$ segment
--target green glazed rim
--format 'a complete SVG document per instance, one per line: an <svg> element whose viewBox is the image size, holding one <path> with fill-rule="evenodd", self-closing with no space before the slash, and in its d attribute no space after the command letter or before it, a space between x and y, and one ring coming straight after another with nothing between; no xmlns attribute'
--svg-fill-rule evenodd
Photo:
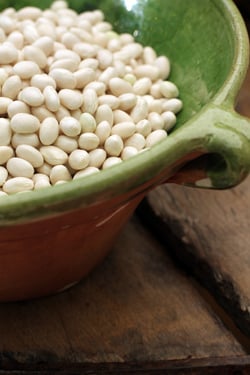
<svg viewBox="0 0 250 375"><path fill-rule="evenodd" d="M247 32L239 11L231 0L209 0L212 5L222 14L230 30L233 58L230 71L220 88L189 120L185 121L180 117L179 122L184 121L182 125L177 124L176 128L166 139L145 152L118 165L87 177L40 190L0 198L0 219L1 225L8 225L17 222L25 222L33 219L55 215L81 207L92 205L129 192L144 186L152 180L152 187L165 181L182 166L180 161L193 153L198 153L210 155L205 173L206 178L195 182L194 186L217 188L225 188L233 186L241 182L248 175L250 168L250 121L236 113L234 109L236 97L245 77L248 66L249 46ZM138 7L137 12L141 11L143 5L151 0L137 0ZM173 80L175 76L174 69L175 61L173 59ZM103 1L104 5L112 3L108 0ZM95 5L95 0L90 4Z"/></svg>

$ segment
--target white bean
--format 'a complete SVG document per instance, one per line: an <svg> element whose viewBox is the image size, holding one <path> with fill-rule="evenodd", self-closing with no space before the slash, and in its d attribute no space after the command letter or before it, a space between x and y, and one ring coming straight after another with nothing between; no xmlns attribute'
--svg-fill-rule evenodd
<svg viewBox="0 0 250 375"><path fill-rule="evenodd" d="M130 115L126 112L119 109L117 109L113 111L114 123L115 124L122 122L131 122L133 121Z"/></svg>
<svg viewBox="0 0 250 375"><path fill-rule="evenodd" d="M177 87L173 82L167 81L162 81L160 84L160 91L163 96L168 99L175 98L179 95L179 91Z"/></svg>
<svg viewBox="0 0 250 375"><path fill-rule="evenodd" d="M0 146L0 165L3 165L4 164L13 156L14 152L12 148L13 147L7 146Z"/></svg>
<svg viewBox="0 0 250 375"><path fill-rule="evenodd" d="M80 134L81 132L81 126L80 122L73 117L64 117L60 122L60 129L63 133L64 134L70 137L74 137Z"/></svg>
<svg viewBox="0 0 250 375"><path fill-rule="evenodd" d="M136 148L132 146L125 146L121 154L121 158L122 160L126 160L138 154L138 152L137 148Z"/></svg>
<svg viewBox="0 0 250 375"><path fill-rule="evenodd" d="M183 104L181 100L177 98L173 98L171 99L167 99L162 101L162 112L170 111L176 114L182 110Z"/></svg>
<svg viewBox="0 0 250 375"><path fill-rule="evenodd" d="M46 163L45 163L40 167L39 167L36 169L38 173L40 173L44 175L49 176L51 171L52 167L50 164Z"/></svg>
<svg viewBox="0 0 250 375"><path fill-rule="evenodd" d="M150 90L152 83L152 82L148 77L144 77L139 79L134 83L133 87L133 91L136 95L140 95L142 96L148 93Z"/></svg>
<svg viewBox="0 0 250 375"><path fill-rule="evenodd" d="M89 153L89 166L95 167L97 168L101 168L102 165L105 160L107 155L105 150L104 150L100 148L96 148L98 149L91 150Z"/></svg>
<svg viewBox="0 0 250 375"><path fill-rule="evenodd" d="M40 123L38 119L34 116L30 114L26 113L18 113L12 117L10 121L10 125L13 131L17 133L25 134L28 133L32 133L36 132L39 128L40 127Z"/></svg>
<svg viewBox="0 0 250 375"><path fill-rule="evenodd" d="M30 20L35 20L41 16L42 15L42 11L40 8L31 6L27 6L20 9L17 14L18 19L21 20L29 19Z"/></svg>
<svg viewBox="0 0 250 375"><path fill-rule="evenodd" d="M65 117L70 117L71 115L70 111L68 109L61 105L58 110L55 114L56 118L58 121L59 122Z"/></svg>
<svg viewBox="0 0 250 375"><path fill-rule="evenodd" d="M2 86L7 79L8 78L8 74L6 70L7 69L1 68L0 69L0 86Z"/></svg>
<svg viewBox="0 0 250 375"><path fill-rule="evenodd" d="M59 148L55 146L50 145L48 146L42 146L40 149L40 151L45 161L49 164L53 166L56 165L65 164L68 158L68 156L64 151Z"/></svg>
<svg viewBox="0 0 250 375"><path fill-rule="evenodd" d="M83 133L88 132L94 132L96 129L96 121L95 117L91 115L92 114L86 112L81 114L79 120L81 126L81 130ZM97 114L96 117L97 119ZM98 110L96 111L98 112Z"/></svg>
<svg viewBox="0 0 250 375"><path fill-rule="evenodd" d="M87 58L83 60L82 59L79 65L79 69L91 68L91 69L95 71L98 68L99 62L97 59L93 58Z"/></svg>
<svg viewBox="0 0 250 375"><path fill-rule="evenodd" d="M51 64L49 68L50 70L59 68L65 69L73 73L77 70L79 64L77 60L75 60L68 58L63 59L57 60Z"/></svg>
<svg viewBox="0 0 250 375"><path fill-rule="evenodd" d="M135 133L136 129L135 123L126 121L127 122L121 122L114 125L111 130L111 134L115 134L119 135L122 139L125 139L131 136Z"/></svg>
<svg viewBox="0 0 250 375"><path fill-rule="evenodd" d="M164 129L167 131L171 130L175 124L176 122L176 117L174 113L170 111L166 111L161 114L161 116L164 122Z"/></svg>
<svg viewBox="0 0 250 375"><path fill-rule="evenodd" d="M160 141L166 138L167 136L167 135L166 131L161 129L156 129L158 130L155 130L148 135L146 139L146 147L151 147Z"/></svg>
<svg viewBox="0 0 250 375"><path fill-rule="evenodd" d="M96 173L100 171L98 168L94 167L88 167L75 173L75 174L73 178L74 179L76 179L86 176Z"/></svg>
<svg viewBox="0 0 250 375"><path fill-rule="evenodd" d="M26 87L19 93L18 98L20 100L24 102L28 105L32 107L37 107L42 105L44 101L44 97L40 90L36 87L28 86L30 87Z"/></svg>
<svg viewBox="0 0 250 375"><path fill-rule="evenodd" d="M8 113L9 119L18 113L30 113L30 109L28 105L25 103L19 100L15 100L9 104L8 107Z"/></svg>
<svg viewBox="0 0 250 375"><path fill-rule="evenodd" d="M45 99L45 104L49 111L56 112L59 110L60 106L60 99L57 92L54 87L50 86L46 86L43 91L44 101Z"/></svg>
<svg viewBox="0 0 250 375"><path fill-rule="evenodd" d="M29 79L36 74L38 74L40 73L40 69L38 65L35 62L31 61L20 61L15 64L13 68L14 73L16 74L23 80Z"/></svg>
<svg viewBox="0 0 250 375"><path fill-rule="evenodd" d="M148 106L146 100L139 96L137 100L136 104L134 107L131 111L130 115L135 123L136 123L146 118L148 114Z"/></svg>
<svg viewBox="0 0 250 375"><path fill-rule="evenodd" d="M107 158L104 162L102 166L102 169L106 169L111 167L122 162L122 159L119 157L111 156Z"/></svg>
<svg viewBox="0 0 250 375"><path fill-rule="evenodd" d="M77 83L76 77L75 77L73 73L67 70L68 69L56 68L58 69L54 69L49 72L49 76L51 76L55 81L57 85L57 88L62 89L73 89L76 87Z"/></svg>
<svg viewBox="0 0 250 375"><path fill-rule="evenodd" d="M100 96L105 94L106 88L106 84L102 82L97 81L93 81L89 83L85 86L85 89L92 89L96 92L97 96Z"/></svg>
<svg viewBox="0 0 250 375"><path fill-rule="evenodd" d="M24 134L14 133L11 140L11 145L12 143L13 148L15 148L19 145L25 144L30 145L34 147L38 147L40 143L37 134Z"/></svg>
<svg viewBox="0 0 250 375"><path fill-rule="evenodd" d="M155 61L157 57L155 50L151 47L150 46L146 46L143 51L143 59L146 65L147 64L153 64Z"/></svg>
<svg viewBox="0 0 250 375"><path fill-rule="evenodd" d="M49 178L47 175L40 173L35 173L32 179L34 183L34 189L36 190L51 186Z"/></svg>
<svg viewBox="0 0 250 375"><path fill-rule="evenodd" d="M0 167L0 186L2 186L5 182L6 181L8 176L8 172L6 168L1 166Z"/></svg>
<svg viewBox="0 0 250 375"><path fill-rule="evenodd" d="M47 109L44 104L43 106L33 107L31 109L31 113L41 122L43 122L45 119L50 117L55 118L55 114Z"/></svg>
<svg viewBox="0 0 250 375"><path fill-rule="evenodd" d="M80 93L80 92L76 90L67 89L64 89L60 90L58 95L61 103L64 106L68 109L70 110L74 110L78 109L82 106L84 97L84 95Z"/></svg>
<svg viewBox="0 0 250 375"><path fill-rule="evenodd" d="M0 97L0 115L5 115L7 113L9 105L12 103L12 99L5 97Z"/></svg>
<svg viewBox="0 0 250 375"><path fill-rule="evenodd" d="M78 148L78 143L76 139L74 138L63 135L59 135L54 144L55 146L59 147L59 148L67 153L70 153Z"/></svg>
<svg viewBox="0 0 250 375"><path fill-rule="evenodd" d="M70 153L68 161L70 167L74 169L75 170L81 170L85 168L89 165L90 158L89 153L84 150L78 149L76 149Z"/></svg>
<svg viewBox="0 0 250 375"><path fill-rule="evenodd" d="M117 109L120 105L120 100L116 96L108 94L104 95L102 95L98 97L99 106L100 105L106 104L107 105L113 110Z"/></svg>
<svg viewBox="0 0 250 375"><path fill-rule="evenodd" d="M103 144L110 135L111 133L111 126L109 122L105 120L99 123L96 128L95 133L98 137L101 145L102 144Z"/></svg>
<svg viewBox="0 0 250 375"><path fill-rule="evenodd" d="M126 146L124 147L130 146L135 148L139 151L143 149L145 147L146 141L143 135L139 133L135 133L130 137L126 139L124 145Z"/></svg>
<svg viewBox="0 0 250 375"><path fill-rule="evenodd" d="M138 132L139 133L145 137L152 131L151 124L149 121L150 120L145 119L140 121L136 124L136 132Z"/></svg>
<svg viewBox="0 0 250 375"><path fill-rule="evenodd" d="M52 37L46 36L42 36L36 40L33 44L36 48L37 47L42 50L45 54L47 56L51 55L53 51L54 47L54 42Z"/></svg>
<svg viewBox="0 0 250 375"><path fill-rule="evenodd" d="M159 78L164 79L164 80L168 78L170 71L171 68L169 59L165 56L160 56L155 59L154 64L159 70Z"/></svg>
<svg viewBox="0 0 250 375"><path fill-rule="evenodd" d="M114 135L109 136L106 140L104 144L104 148L108 155L113 156L119 156L122 151L123 147L123 142L122 138L118 135L114 134Z"/></svg>
<svg viewBox="0 0 250 375"><path fill-rule="evenodd" d="M46 146L52 145L56 140L59 134L59 126L58 122L55 118L51 117L47 117L49 118L45 118L41 124L39 130L39 137L42 144Z"/></svg>
<svg viewBox="0 0 250 375"><path fill-rule="evenodd" d="M106 104L102 104L104 105L101 105L97 108L95 116L96 120L97 125L98 124L103 121L107 121L111 126L113 125L114 117L112 109Z"/></svg>
<svg viewBox="0 0 250 375"><path fill-rule="evenodd" d="M2 65L7 64L11 64L17 61L18 59L18 52L17 48L13 45L5 43L4 43L0 45L0 49L1 63Z"/></svg>
<svg viewBox="0 0 250 375"><path fill-rule="evenodd" d="M0 146L7 146L9 145L11 140L12 132L10 124L10 120L5 118L0 118Z"/></svg>
<svg viewBox="0 0 250 375"><path fill-rule="evenodd" d="M165 124L165 122L162 116L156 112L152 112L148 114L148 119L151 124L151 129L154 130L159 129L163 129Z"/></svg>
<svg viewBox="0 0 250 375"><path fill-rule="evenodd" d="M133 88L131 84L127 81L118 77L113 77L115 78L111 78L109 82L109 88L112 94L116 96L119 96L126 93L131 93L133 92Z"/></svg>
<svg viewBox="0 0 250 375"><path fill-rule="evenodd" d="M53 166L50 172L50 180L53 185L57 183L59 181L69 181L72 179L71 175L69 171L65 165L57 165Z"/></svg>
<svg viewBox="0 0 250 375"><path fill-rule="evenodd" d="M37 74L33 76L32 77L30 82L31 86L32 86L36 87L42 91L48 86L50 86L54 88L55 90L56 86L56 83L54 79L46 74L42 73L44 74Z"/></svg>
<svg viewBox="0 0 250 375"><path fill-rule="evenodd" d="M6 167L10 175L11 175L14 177L23 177L32 178L32 177L34 173L34 169L31 163L26 160L23 159L18 157L13 157L9 159L6 164Z"/></svg>
<svg viewBox="0 0 250 375"><path fill-rule="evenodd" d="M25 191L29 191L33 189L34 185L33 181L31 179L24 177L15 177L6 181L3 186L3 191L8 194L13 194Z"/></svg>
<svg viewBox="0 0 250 375"><path fill-rule="evenodd" d="M4 83L2 87L2 96L8 97L9 98L13 100L17 97L22 87L22 82L19 76L17 75L12 75L14 76L10 76Z"/></svg>
<svg viewBox="0 0 250 375"><path fill-rule="evenodd" d="M42 165L44 161L42 155L35 147L25 144L21 145L18 145L16 149L16 153L17 157L21 158L27 161L35 168L42 166Z"/></svg>
<svg viewBox="0 0 250 375"><path fill-rule="evenodd" d="M100 142L100 141L96 134L88 132L81 134L78 140L78 143L80 148L85 150L90 151L97 148Z"/></svg>
<svg viewBox="0 0 250 375"><path fill-rule="evenodd" d="M23 55L25 60L27 60L35 62L39 67L39 68L43 69L46 67L47 63L47 57L46 55L41 48L39 48L33 45L29 46L25 46L23 49Z"/></svg>
<svg viewBox="0 0 250 375"><path fill-rule="evenodd" d="M82 97L83 103L81 108L83 112L87 112L91 114L94 114L98 106L98 101L96 92L92 89L85 89Z"/></svg>
<svg viewBox="0 0 250 375"><path fill-rule="evenodd" d="M91 68L83 68L78 70L73 73L76 80L76 88L79 89L83 89L86 85L94 80L96 76L96 72Z"/></svg>
<svg viewBox="0 0 250 375"><path fill-rule="evenodd" d="M124 94L120 96L119 97L119 108L124 111L131 110L136 104L137 100L137 96L135 94L131 93L126 93L128 94Z"/></svg>

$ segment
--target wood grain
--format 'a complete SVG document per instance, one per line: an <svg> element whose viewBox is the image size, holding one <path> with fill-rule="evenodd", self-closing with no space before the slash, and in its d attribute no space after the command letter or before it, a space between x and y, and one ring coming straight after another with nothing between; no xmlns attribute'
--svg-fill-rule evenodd
<svg viewBox="0 0 250 375"><path fill-rule="evenodd" d="M41 370L47 366L51 369L70 368L80 364L86 368L98 370L113 362L116 371L126 363L140 363L141 368L147 363L154 367L158 363L170 361L180 361L184 366L186 359L243 357L246 353L239 343L225 327L209 306L201 297L187 275L177 270L164 249L152 235L140 225L137 219L133 218L122 233L113 251L103 264L77 286L66 292L49 298L25 302L4 304L0 305L0 368L5 370L32 369Z"/></svg>

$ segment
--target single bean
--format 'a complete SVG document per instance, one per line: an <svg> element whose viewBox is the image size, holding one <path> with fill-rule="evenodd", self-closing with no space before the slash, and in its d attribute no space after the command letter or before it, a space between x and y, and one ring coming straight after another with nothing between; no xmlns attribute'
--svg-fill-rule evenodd
<svg viewBox="0 0 250 375"><path fill-rule="evenodd" d="M33 181L29 178L23 177L15 177L6 181L3 186L3 191L8 194L13 194L25 191L28 191L33 190L34 186L34 185Z"/></svg>

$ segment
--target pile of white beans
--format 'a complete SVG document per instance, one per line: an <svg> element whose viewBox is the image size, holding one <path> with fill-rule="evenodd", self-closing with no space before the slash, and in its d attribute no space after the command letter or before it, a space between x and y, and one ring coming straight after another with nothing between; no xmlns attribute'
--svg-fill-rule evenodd
<svg viewBox="0 0 250 375"><path fill-rule="evenodd" d="M111 24L105 21L103 14L100 10L78 14L67 6L67 2L59 0L54 2L49 9L43 10L36 7L26 7L19 10L8 8L0 12L0 195L10 194L38 189L62 183L106 169L146 150L167 136L167 132L173 127L176 121L176 114L181 110L182 105L176 85L167 80L170 72L170 64L167 57L157 55L153 48L136 43L131 34L118 34L112 30Z"/></svg>

